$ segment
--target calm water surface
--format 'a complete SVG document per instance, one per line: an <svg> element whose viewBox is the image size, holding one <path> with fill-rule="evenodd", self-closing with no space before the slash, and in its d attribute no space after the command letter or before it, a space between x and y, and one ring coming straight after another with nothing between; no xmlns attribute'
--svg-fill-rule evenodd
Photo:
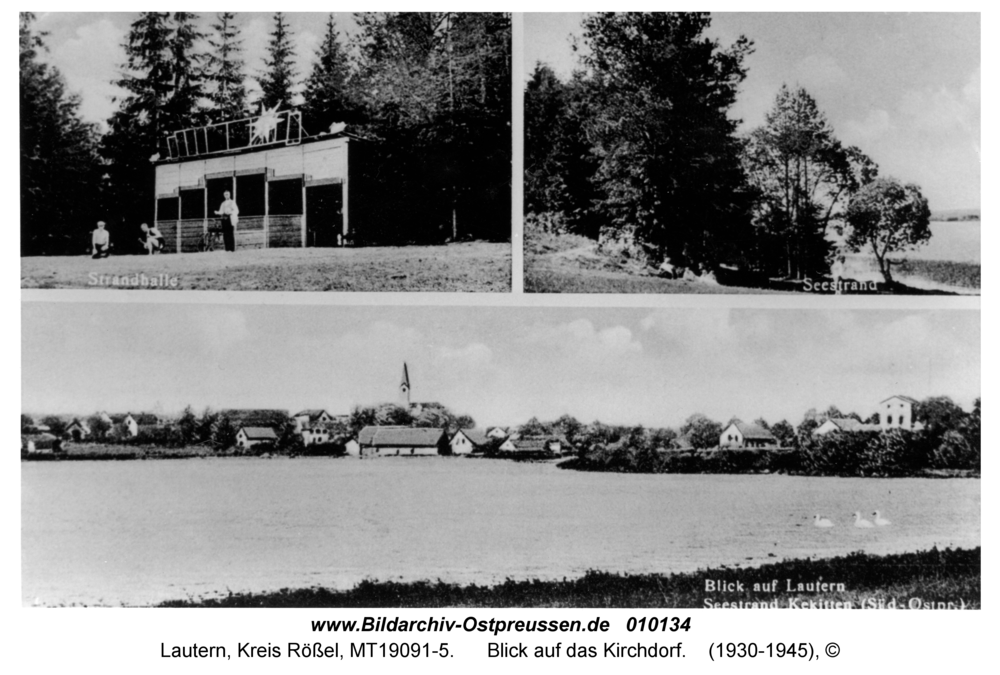
<svg viewBox="0 0 1000 675"><path fill-rule="evenodd" d="M981 263L981 223L977 221L958 221L952 222L932 221L930 224L932 235L929 242L915 251L904 253L905 257L915 259L952 261L956 262Z"/></svg>
<svg viewBox="0 0 1000 675"><path fill-rule="evenodd" d="M452 458L384 459L299 459L223 459L156 461L22 463L22 597L25 604L145 604L171 599L239 591L315 586L349 587L362 579L438 579L481 583L513 578L577 576L590 569L624 572L683 571L723 564L758 564L786 557L827 556L862 550L877 553L980 544L980 480L852 479L775 476L626 475L562 471L552 465ZM894 523L889 527L863 531L852 526L854 510L870 513L877 508ZM831 518L838 526L826 531L810 525L815 512Z"/></svg>

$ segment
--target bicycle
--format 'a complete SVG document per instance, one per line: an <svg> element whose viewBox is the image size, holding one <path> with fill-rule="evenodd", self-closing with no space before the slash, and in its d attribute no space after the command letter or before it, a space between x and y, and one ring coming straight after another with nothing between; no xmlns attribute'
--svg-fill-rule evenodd
<svg viewBox="0 0 1000 675"><path fill-rule="evenodd" d="M223 233L221 228L209 228L202 236L198 250L201 252L208 252L213 251L217 248L222 249L224 246Z"/></svg>

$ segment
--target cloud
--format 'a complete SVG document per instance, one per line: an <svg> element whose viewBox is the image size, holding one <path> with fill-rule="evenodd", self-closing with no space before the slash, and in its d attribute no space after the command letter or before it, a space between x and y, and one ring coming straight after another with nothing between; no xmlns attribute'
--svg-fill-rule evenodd
<svg viewBox="0 0 1000 675"><path fill-rule="evenodd" d="M662 344L671 349L689 353L703 353L717 350L721 346L725 348L738 340L733 328L729 309L705 309L695 310L657 310L644 317L640 322L640 327L659 340L655 344Z"/></svg>
<svg viewBox="0 0 1000 675"><path fill-rule="evenodd" d="M247 340L250 336L247 324L246 316L241 309L214 309L210 311L203 311L196 319L200 327L200 336L206 352L215 356L219 357L229 354L235 346Z"/></svg>
<svg viewBox="0 0 1000 675"><path fill-rule="evenodd" d="M598 330L590 320L578 319L568 323L536 326L527 331L525 341L538 346L555 350L566 356L600 360L611 359L642 352L642 344L635 340L632 332L629 328L619 325Z"/></svg>
<svg viewBox="0 0 1000 675"><path fill-rule="evenodd" d="M857 145L876 140L893 131L894 127L889 113L883 109L871 109L863 120L849 120L842 125L843 139L849 143Z"/></svg>
<svg viewBox="0 0 1000 675"><path fill-rule="evenodd" d="M411 358L424 348L424 337L419 331L411 327L404 327L389 321L377 320L361 330L348 332L332 343L329 347L339 354L352 354L358 359L379 357L395 360Z"/></svg>
<svg viewBox="0 0 1000 675"><path fill-rule="evenodd" d="M448 367L453 368L457 367L464 369L485 366L491 363L493 356L492 349L480 342L475 342L459 348L446 346L437 348L437 357Z"/></svg>
<svg viewBox="0 0 1000 675"><path fill-rule="evenodd" d="M111 83L118 75L117 66L124 58L121 47L125 40L125 32L116 26L110 19L103 18L93 22L79 26L69 38L52 47L47 56L43 51L42 56L50 63L57 66L64 75L70 92L81 94L81 113L86 120L104 123L116 108L113 98L124 94L123 90Z"/></svg>
<svg viewBox="0 0 1000 675"><path fill-rule="evenodd" d="M963 98L972 106L979 107L981 99L981 66L972 74L963 89Z"/></svg>
<svg viewBox="0 0 1000 675"><path fill-rule="evenodd" d="M944 133L956 131L978 131L979 117L979 100L978 83L970 81L958 92L946 87L935 89L910 90L904 94L900 103L900 111L910 119L913 128L918 131L932 133Z"/></svg>
<svg viewBox="0 0 1000 675"><path fill-rule="evenodd" d="M831 87L839 87L849 82L849 76L832 56L820 54L814 54L808 56L798 63L794 71L797 79L806 89L823 89Z"/></svg>

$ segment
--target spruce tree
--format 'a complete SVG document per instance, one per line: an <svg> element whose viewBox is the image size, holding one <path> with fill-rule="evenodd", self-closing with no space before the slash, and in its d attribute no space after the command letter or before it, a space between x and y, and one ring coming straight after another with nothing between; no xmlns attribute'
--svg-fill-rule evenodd
<svg viewBox="0 0 1000 675"><path fill-rule="evenodd" d="M226 12L216 15L217 23L211 25L216 35L208 41L213 51L208 56L206 79L210 88L208 96L213 106L213 121L218 122L240 118L245 115L247 106L244 78L244 62L241 57L242 47L239 28L233 13Z"/></svg>
<svg viewBox="0 0 1000 675"><path fill-rule="evenodd" d="M589 49L582 59L594 77L593 99L594 111L584 125L600 163L594 180L605 195L596 208L605 223L605 234L628 245L637 245L656 265L662 259L700 271L710 271L719 263L732 262L732 245L748 235L750 202L741 163L741 145L735 134L738 121L728 116L746 72L744 60L752 50L752 43L742 36L726 49L706 35L711 21L706 13L664 12L656 13L602 13L589 15L583 20L584 40Z"/></svg>
<svg viewBox="0 0 1000 675"><path fill-rule="evenodd" d="M21 12L19 20L19 111L20 115L21 255L82 253L89 243L88 233L93 227L99 187L100 165L96 154L97 128L80 117L80 98L66 91L64 79L59 70L40 62L37 52L45 48L42 36L33 30L34 14Z"/></svg>
<svg viewBox="0 0 1000 675"><path fill-rule="evenodd" d="M333 15L328 18L324 40L318 51L310 74L305 84L303 112L303 124L310 133L318 133L326 129L331 123L346 120L350 114L351 107L347 89L350 72L347 55L339 40Z"/></svg>
<svg viewBox="0 0 1000 675"><path fill-rule="evenodd" d="M275 24L268 47L268 56L265 60L266 71L257 79L263 93L258 103L269 109L287 110L292 107L293 90L297 74L293 65L294 52L283 13L277 12L274 18Z"/></svg>
<svg viewBox="0 0 1000 675"><path fill-rule="evenodd" d="M195 52L195 43L206 36L194 27L199 16L186 12L175 12L173 16L173 30L170 40L170 47L172 78L172 86L167 109L167 125L171 131L198 125L204 121L200 107L200 102L204 95L203 86L204 73L201 67L206 55Z"/></svg>
<svg viewBox="0 0 1000 675"><path fill-rule="evenodd" d="M152 220L154 212L155 172L151 159L166 156L165 138L168 134L202 123L199 102L202 96L200 64L203 56L195 52L195 44L202 36L195 28L196 15L188 13L167 14L144 11L132 25L125 45L126 61L122 66L122 75L115 83L127 91L108 123L109 130L102 140L102 154L106 160L110 195L106 219L111 229L124 224L123 233L133 231L140 222ZM119 241L132 241L130 234Z"/></svg>
<svg viewBox="0 0 1000 675"><path fill-rule="evenodd" d="M119 108L108 121L109 130L103 138L101 152L107 164L109 197L108 210L105 219L113 233L121 226L137 227L139 222L151 220L154 209L155 173L150 158L166 152L162 145L165 134L177 130L172 128L166 112L173 88L174 74L171 62L171 46L172 32L167 13L143 12L132 25L125 45L126 61L122 66L122 75L115 83L126 91L125 97L119 100Z"/></svg>

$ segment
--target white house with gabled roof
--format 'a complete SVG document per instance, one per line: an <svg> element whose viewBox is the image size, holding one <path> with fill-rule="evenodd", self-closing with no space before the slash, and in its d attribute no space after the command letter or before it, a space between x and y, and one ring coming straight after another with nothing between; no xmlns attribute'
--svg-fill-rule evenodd
<svg viewBox="0 0 1000 675"><path fill-rule="evenodd" d="M482 452L489 444L491 440L482 429L462 429L454 433L449 442L452 454L457 455L467 455L476 452Z"/></svg>
<svg viewBox="0 0 1000 675"><path fill-rule="evenodd" d="M734 420L720 433L720 448L751 448L774 447L778 445L777 440L770 431L756 424L745 423L739 420Z"/></svg>
<svg viewBox="0 0 1000 675"><path fill-rule="evenodd" d="M888 431L898 429L912 431L916 426L912 408L919 402L907 396L895 395L880 402L878 409L880 426L882 431Z"/></svg>

